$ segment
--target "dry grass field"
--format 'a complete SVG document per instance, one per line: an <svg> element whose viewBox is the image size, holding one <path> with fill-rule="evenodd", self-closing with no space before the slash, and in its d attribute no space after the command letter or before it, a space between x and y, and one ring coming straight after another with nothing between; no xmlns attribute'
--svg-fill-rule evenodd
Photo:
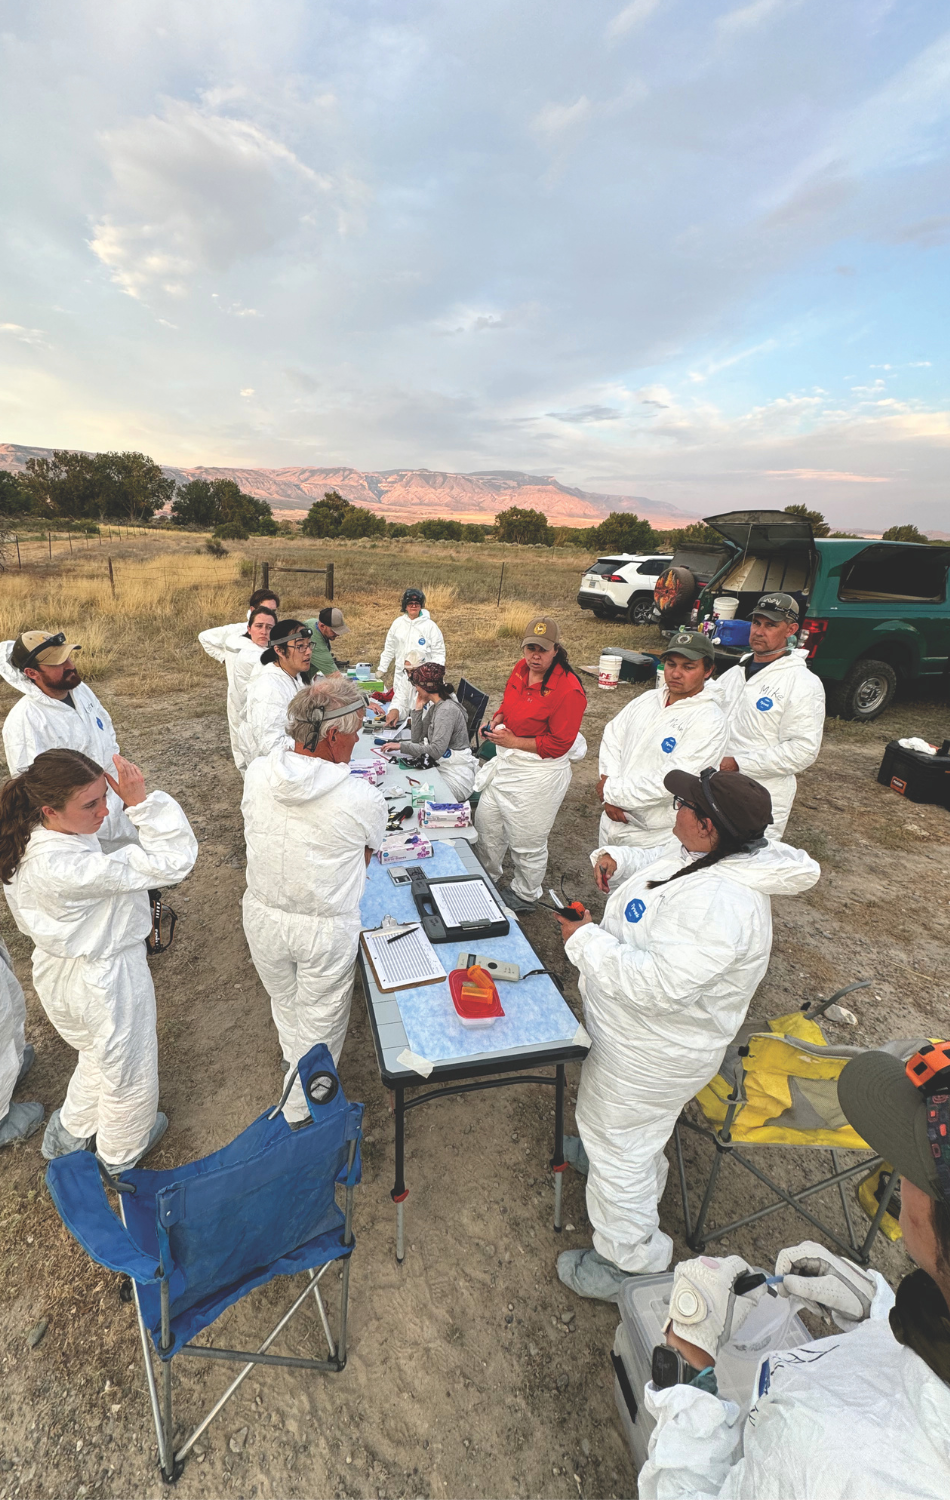
<svg viewBox="0 0 950 1500"><path fill-rule="evenodd" d="M407 1130L407 1261L398 1269L393 1260L392 1123L358 986L340 1072L349 1095L366 1101L365 1172L357 1203L350 1360L344 1375L327 1379L275 1370L252 1376L206 1436L177 1486L183 1497L323 1497L630 1496L636 1488L613 1403L610 1353L616 1310L571 1297L553 1273L557 1251L590 1242L581 1179L567 1173L565 1234L551 1232L551 1091L525 1086L434 1104L410 1117ZM43 566L40 542L31 545L23 570L0 574L0 639L29 627L65 628L84 648L80 666L113 715L123 749L185 806L201 844L195 872L171 898L181 918L174 948L153 964L159 1015L161 1102L172 1125L149 1164L167 1168L224 1144L276 1097L280 1082L274 1029L241 932L240 901L244 886L240 783L228 753L223 670L196 646L199 629L241 617L257 563L317 568L332 559L351 659L375 662L405 585L422 585L447 640L449 677L466 676L498 699L530 613L556 615L575 663L593 663L607 644L659 646L659 637L580 613L574 599L586 555L476 544L251 542L229 544L229 556L215 562L198 536L146 536L67 550ZM950 813L906 803L874 781L885 742L907 732L945 738L948 705L934 694L906 696L870 727L828 721L822 755L801 781L787 836L821 860L824 878L806 897L775 901L773 960L750 1012L761 1020L863 976L875 982L854 1001L859 1030L828 1027L834 1038L870 1046L897 1035L947 1034ZM46 1195L38 1137L0 1155L0 1498L157 1496L162 1492L134 1322L111 1274L98 1270L65 1234ZM551 868L600 912L586 857L596 838L596 750L603 726L641 687L603 694L588 678L590 706L583 728L591 749L578 768L551 838ZM18 1096L58 1105L74 1056L50 1028L29 987L29 948L0 902L0 925L26 989L37 1064ZM763 1265L807 1232L786 1210L735 1235L726 1246ZM287 1299L277 1286L230 1310L221 1342L250 1340ZM568 980L568 998L579 1013L578 996L550 919L540 911L525 918L525 931L545 961ZM286 614L311 614L323 604L322 580L272 572ZM183 1424L225 1384L225 1371L185 1369L177 1408ZM723 1172L720 1213L751 1212L759 1189ZM908 1267L900 1247L879 1239L873 1261L893 1281ZM816 1166L780 1150L770 1168L792 1186ZM685 1254L674 1172L663 1205L664 1224ZM301 1324L287 1351L305 1355L311 1329ZM48 1331L33 1349L27 1335L43 1319ZM0 682L0 714L16 697ZM688 1171L698 1180L700 1154L691 1152ZM827 1194L823 1206L832 1218L841 1210Z"/></svg>

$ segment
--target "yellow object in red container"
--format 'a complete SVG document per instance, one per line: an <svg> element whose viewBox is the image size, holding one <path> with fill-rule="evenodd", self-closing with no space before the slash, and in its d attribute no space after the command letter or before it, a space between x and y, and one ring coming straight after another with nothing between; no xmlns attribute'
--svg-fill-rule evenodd
<svg viewBox="0 0 950 1500"><path fill-rule="evenodd" d="M458 1018L463 1026L488 1026L504 1014L494 982L488 972L476 965L466 969L454 969L449 974L449 989Z"/></svg>

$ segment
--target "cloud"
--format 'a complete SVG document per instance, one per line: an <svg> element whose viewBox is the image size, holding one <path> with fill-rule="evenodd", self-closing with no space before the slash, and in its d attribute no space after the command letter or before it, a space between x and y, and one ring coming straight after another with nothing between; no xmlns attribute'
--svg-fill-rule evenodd
<svg viewBox="0 0 950 1500"><path fill-rule="evenodd" d="M333 185L328 177L314 172L287 147L250 121L227 117L181 100L167 100L163 112L132 121L103 135L102 146L112 179L110 210L95 224L89 245L121 289L137 299L154 290L181 297L197 273L225 271L239 260L271 250L326 204Z"/></svg>
<svg viewBox="0 0 950 1500"><path fill-rule="evenodd" d="M660 0L634 0L614 16L605 29L605 36L609 39L617 38L644 24L657 10Z"/></svg>
<svg viewBox="0 0 950 1500"><path fill-rule="evenodd" d="M594 405L590 405L566 411L551 411L545 415L560 422L571 423L584 423L614 421L623 414L617 409L612 407Z"/></svg>
<svg viewBox="0 0 950 1500"><path fill-rule="evenodd" d="M592 111L591 103L586 96L581 95L570 105L547 103L536 113L531 122L530 127L535 136L550 144L555 142L567 133L575 130L589 119Z"/></svg>
<svg viewBox="0 0 950 1500"><path fill-rule="evenodd" d="M723 14L716 20L716 26L721 33L736 35L758 29L776 14L789 11L797 4L799 0L753 0L751 3Z"/></svg>
<svg viewBox="0 0 950 1500"><path fill-rule="evenodd" d="M32 345L46 345L46 336L43 330L25 327L11 322L0 322L0 332L8 335L25 344Z"/></svg>
<svg viewBox="0 0 950 1500"><path fill-rule="evenodd" d="M804 481L861 484L886 484L891 482L890 478L885 476L874 476L828 470L798 469L764 470L767 477L789 477Z"/></svg>

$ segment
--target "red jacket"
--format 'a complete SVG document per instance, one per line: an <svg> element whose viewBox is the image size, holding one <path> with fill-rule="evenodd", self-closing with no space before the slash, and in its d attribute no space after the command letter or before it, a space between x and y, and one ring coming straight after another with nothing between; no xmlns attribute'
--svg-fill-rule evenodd
<svg viewBox="0 0 950 1500"><path fill-rule="evenodd" d="M576 739L587 704L586 695L577 677L556 665L545 689L530 687L528 681L528 665L523 659L515 667L507 683L501 706L501 721L516 737L535 738L540 758L560 758L568 752Z"/></svg>

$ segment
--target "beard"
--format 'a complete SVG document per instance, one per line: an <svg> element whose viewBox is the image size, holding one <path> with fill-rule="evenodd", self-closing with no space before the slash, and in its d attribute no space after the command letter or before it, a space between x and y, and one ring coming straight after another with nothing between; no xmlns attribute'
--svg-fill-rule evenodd
<svg viewBox="0 0 950 1500"><path fill-rule="evenodd" d="M60 688L65 690L70 691L79 685L82 680L78 671L71 667L63 671L60 683Z"/></svg>

